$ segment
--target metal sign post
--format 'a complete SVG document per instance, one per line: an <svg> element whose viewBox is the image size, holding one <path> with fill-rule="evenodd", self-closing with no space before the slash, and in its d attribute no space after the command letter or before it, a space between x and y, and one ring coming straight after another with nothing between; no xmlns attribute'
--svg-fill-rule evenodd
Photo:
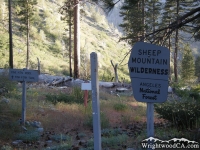
<svg viewBox="0 0 200 150"><path fill-rule="evenodd" d="M26 114L26 84L27 80L29 82L37 82L38 80L38 70L28 70L25 68L23 69L10 69L9 72L9 79L11 80L18 81L22 81L22 116L21 120L23 125L25 124Z"/></svg>
<svg viewBox="0 0 200 150"><path fill-rule="evenodd" d="M22 121L21 123L24 125L25 124L26 116L26 81L23 81L22 85L23 83L23 87L21 88L23 88L22 93L22 119L21 117Z"/></svg>
<svg viewBox="0 0 200 150"><path fill-rule="evenodd" d="M94 52L93 51L90 55L91 67L91 79L92 97L92 104L93 124L94 142L94 149L97 150L101 150L101 129L100 114L99 97L99 89L98 72L98 58L96 53Z"/></svg>

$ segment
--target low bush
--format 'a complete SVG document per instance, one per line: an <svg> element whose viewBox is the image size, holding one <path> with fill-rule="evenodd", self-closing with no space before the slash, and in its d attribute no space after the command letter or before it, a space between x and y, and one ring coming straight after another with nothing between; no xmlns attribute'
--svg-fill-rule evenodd
<svg viewBox="0 0 200 150"><path fill-rule="evenodd" d="M46 96L46 100L47 100L51 102L55 105L58 103L65 102L63 103L73 104L71 103L83 104L84 100L84 92L79 88L81 87L75 87L77 86L73 87L73 89L71 93L67 94L68 93L51 94L47 94ZM91 96L91 95L89 92L88 99L89 100Z"/></svg>
<svg viewBox="0 0 200 150"><path fill-rule="evenodd" d="M190 98L184 99L184 98L180 100L176 100L168 101L162 104L156 104L155 107L156 112L164 119L165 119L171 122L177 126L178 127L187 128L191 128L196 127L199 125L200 115L199 117L200 111L200 102L192 98Z"/></svg>
<svg viewBox="0 0 200 150"><path fill-rule="evenodd" d="M23 132L25 133L20 133L16 135L16 139L22 140L24 142L35 142L39 140L40 138L40 133L36 131L28 130L30 131Z"/></svg>
<svg viewBox="0 0 200 150"><path fill-rule="evenodd" d="M117 103L115 104L114 104L113 108L115 109L113 110L120 111L124 111L128 108L126 104L122 103Z"/></svg>
<svg viewBox="0 0 200 150"><path fill-rule="evenodd" d="M101 112L100 115L101 128L104 129L110 127L110 124L109 119L106 115L105 113ZM93 115L92 114L88 114L87 117L87 119L86 119L84 124L89 127L92 128L93 128Z"/></svg>

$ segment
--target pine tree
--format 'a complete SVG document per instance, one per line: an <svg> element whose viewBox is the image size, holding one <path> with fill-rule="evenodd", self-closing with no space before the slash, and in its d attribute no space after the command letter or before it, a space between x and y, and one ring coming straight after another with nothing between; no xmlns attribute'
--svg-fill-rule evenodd
<svg viewBox="0 0 200 150"><path fill-rule="evenodd" d="M62 18L62 20L67 22L69 31L69 38L68 42L69 48L69 69L70 77L72 77L72 31L73 19L73 15L74 1L68 0L66 0L64 3L64 4L60 9L61 14L65 17Z"/></svg>
<svg viewBox="0 0 200 150"><path fill-rule="evenodd" d="M144 35L145 30L144 17L144 4L145 6L144 0L135 0L134 2L129 0L125 0L123 5L121 8L120 16L123 17L123 23L119 25L122 27L124 32L125 32L125 36L120 40L123 40L127 41L130 45L132 45L136 42L141 40Z"/></svg>
<svg viewBox="0 0 200 150"><path fill-rule="evenodd" d="M159 29L159 27L161 24L160 20L162 16L161 17L162 3L158 0L146 0L146 14L145 12L146 20L145 18L146 22L146 32L149 33L155 32L155 30ZM152 36L147 39L151 41L150 42L156 43L156 39L157 40L154 35L153 33ZM157 44L159 44L158 42Z"/></svg>
<svg viewBox="0 0 200 150"><path fill-rule="evenodd" d="M37 0L21 0L17 2L16 5L19 6L19 10L17 14L20 20L21 25L20 30L24 33L26 34L26 39L27 37L26 42L27 50L26 63L26 67L28 70L29 66L29 62L30 46L30 29L31 23L32 23L34 18L34 14L36 10L34 6L37 4Z"/></svg>
<svg viewBox="0 0 200 150"><path fill-rule="evenodd" d="M195 61L195 77L196 75L199 79L200 75L200 56L197 56L196 60Z"/></svg>
<svg viewBox="0 0 200 150"><path fill-rule="evenodd" d="M185 81L189 81L194 77L195 73L194 57L192 54L192 51L189 45L190 44L186 44L184 47L184 51L183 58L181 64L181 78Z"/></svg>

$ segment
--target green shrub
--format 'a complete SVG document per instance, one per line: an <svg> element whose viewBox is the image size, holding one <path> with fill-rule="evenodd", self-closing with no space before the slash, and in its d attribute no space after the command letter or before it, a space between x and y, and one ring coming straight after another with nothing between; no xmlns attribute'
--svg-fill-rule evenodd
<svg viewBox="0 0 200 150"><path fill-rule="evenodd" d="M6 95L4 96L12 96L11 92L15 90L16 90L16 88L17 82L12 82L14 81L9 80L9 73L7 69L3 74L0 75L0 88L4 88L9 92L4 94Z"/></svg>
<svg viewBox="0 0 200 150"><path fill-rule="evenodd" d="M74 103L83 104L84 100L84 92L80 89L82 88L78 87L75 86L70 94L63 93L55 94L47 94L46 96L46 100L47 100L51 102L55 105L58 103L64 102L65 103L71 104ZM89 98L90 100L91 95L89 92L88 100Z"/></svg>
<svg viewBox="0 0 200 150"><path fill-rule="evenodd" d="M71 144L65 143L64 144L60 144L60 145L46 148L45 150L71 150L71 146L72 148Z"/></svg>
<svg viewBox="0 0 200 150"><path fill-rule="evenodd" d="M110 126L109 119L106 115L106 114L102 112L100 113L100 117L101 127L102 129L107 128ZM84 124L89 127L92 128L93 128L93 118L92 114L88 114L90 115L87 115L87 119L86 119Z"/></svg>
<svg viewBox="0 0 200 150"><path fill-rule="evenodd" d="M189 87L183 83L181 81L180 83L172 84L172 87L175 88L175 94L179 96L179 97L188 98L192 98L196 100L200 101L200 84L194 85L189 86Z"/></svg>
<svg viewBox="0 0 200 150"><path fill-rule="evenodd" d="M118 103L114 104L113 108L117 111L124 111L128 108L126 104L122 103Z"/></svg>
<svg viewBox="0 0 200 150"><path fill-rule="evenodd" d="M156 104L155 107L156 112L164 119L165 119L171 122L177 126L177 127L188 128L192 128L196 126L199 122L200 116L199 117L200 111L200 102L192 98L186 98L188 99L184 99L178 100L168 101L162 104Z"/></svg>
<svg viewBox="0 0 200 150"><path fill-rule="evenodd" d="M51 138L56 141L59 142L67 141L71 140L71 137L67 135L59 134L55 134L57 135L53 135Z"/></svg>
<svg viewBox="0 0 200 150"><path fill-rule="evenodd" d="M16 139L21 140L25 142L34 142L38 141L40 137L40 133L36 131L29 130L23 133L18 133L20 134L16 135Z"/></svg>
<svg viewBox="0 0 200 150"><path fill-rule="evenodd" d="M128 136L124 134L120 135L119 135L107 137L102 137L102 146L103 148L110 147L117 149L119 149L119 146L121 149L120 145L124 144L123 143L127 142L128 138ZM87 146L89 147L85 148L88 150L91 149L93 148L90 148L94 146L94 142L92 138L91 140L88 141L88 145Z"/></svg>

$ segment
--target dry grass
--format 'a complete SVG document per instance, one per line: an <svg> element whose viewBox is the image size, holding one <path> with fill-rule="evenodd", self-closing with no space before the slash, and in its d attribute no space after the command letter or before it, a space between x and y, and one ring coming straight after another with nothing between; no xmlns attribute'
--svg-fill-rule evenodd
<svg viewBox="0 0 200 150"><path fill-rule="evenodd" d="M60 103L53 105L45 99L45 95L49 93L63 93L70 94L72 89L63 90L43 88L33 88L28 90L27 95L27 99L26 120L31 121L40 121L45 131L46 132L50 131L56 134L64 134L69 133L72 137L72 142L77 142L75 137L77 133L83 133L87 135L85 138L91 138L93 134L90 126L86 125L88 120L92 123L91 117L92 115L92 105L90 100L87 107L85 108L84 104L72 104ZM143 103L139 103L134 100L132 96L123 96L119 97L115 95L111 95L106 92L100 91L100 108L101 114L105 114L101 118L104 122L105 127L113 128L117 127L124 128L129 125L138 122L145 122L146 107ZM1 126L7 125L17 121L21 116L21 99L11 99L10 104L4 104L0 103L0 108L4 108L0 112L1 117L9 118L10 122L5 122ZM0 129L0 132L3 133L8 132L7 136L0 136L1 141L0 145L4 145L4 143L11 142L15 134L21 132L19 124L15 124L12 131L9 126L9 128ZM125 110L121 111L119 110L115 110L114 105L120 103L121 103L127 106Z"/></svg>

